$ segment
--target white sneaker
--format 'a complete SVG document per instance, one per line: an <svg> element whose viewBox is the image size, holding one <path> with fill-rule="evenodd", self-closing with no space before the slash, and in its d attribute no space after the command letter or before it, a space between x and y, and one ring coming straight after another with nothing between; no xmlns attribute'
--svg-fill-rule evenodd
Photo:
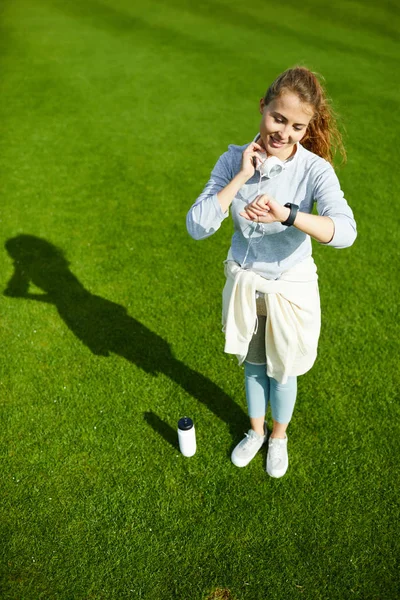
<svg viewBox="0 0 400 600"><path fill-rule="evenodd" d="M288 468L288 462L287 443L288 439L286 435L285 439L275 438L269 438L266 468L267 473L272 477L279 478L285 474Z"/></svg>
<svg viewBox="0 0 400 600"><path fill-rule="evenodd" d="M233 464L238 467L244 467L252 460L263 445L267 439L267 434L266 425L264 425L265 435L261 436L251 429L245 434L245 438L235 447L231 455L231 459Z"/></svg>

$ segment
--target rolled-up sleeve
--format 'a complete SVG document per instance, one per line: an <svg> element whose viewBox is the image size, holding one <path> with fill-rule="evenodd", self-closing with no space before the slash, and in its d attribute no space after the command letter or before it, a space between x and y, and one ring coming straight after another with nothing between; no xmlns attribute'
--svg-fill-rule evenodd
<svg viewBox="0 0 400 600"><path fill-rule="evenodd" d="M317 207L318 215L330 217L333 222L335 227L333 238L325 244L339 249L351 246L354 242L357 236L357 231L356 224L352 210L348 204L341 189L339 181L334 170L330 164L326 162L326 168L321 172L317 176L314 189L314 197Z"/></svg>
<svg viewBox="0 0 400 600"><path fill-rule="evenodd" d="M191 237L197 240L203 239L209 237L219 229L224 219L228 217L230 211L223 212L220 205L216 194L225 187L232 180L232 174L228 158L229 152L225 152L218 160L204 189L190 209L187 215L186 220L187 230Z"/></svg>

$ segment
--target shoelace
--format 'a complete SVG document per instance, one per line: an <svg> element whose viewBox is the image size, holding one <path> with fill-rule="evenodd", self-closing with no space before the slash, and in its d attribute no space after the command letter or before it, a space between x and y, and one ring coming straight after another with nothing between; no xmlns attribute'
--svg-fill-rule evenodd
<svg viewBox="0 0 400 600"><path fill-rule="evenodd" d="M252 436L247 433L245 433L245 435L246 439L242 441L242 449L245 449L253 444L258 442L260 440L254 436Z"/></svg>
<svg viewBox="0 0 400 600"><path fill-rule="evenodd" d="M276 460L281 461L283 457L284 451L284 444L278 443L272 443L269 447L270 458L271 462Z"/></svg>

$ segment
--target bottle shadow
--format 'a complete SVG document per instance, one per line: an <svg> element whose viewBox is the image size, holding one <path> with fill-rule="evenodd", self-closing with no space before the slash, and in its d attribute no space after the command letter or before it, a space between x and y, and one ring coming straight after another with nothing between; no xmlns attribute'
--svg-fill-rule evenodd
<svg viewBox="0 0 400 600"><path fill-rule="evenodd" d="M151 411L146 411L144 414L144 419L160 436L164 438L166 442L170 444L174 449L179 450L179 446L178 439L177 430L172 428L169 424L164 421L155 413Z"/></svg>
<svg viewBox="0 0 400 600"><path fill-rule="evenodd" d="M231 434L236 437L242 430L247 418L240 407L222 390L213 382L175 358L168 343L161 337L128 314L125 307L89 292L72 272L62 250L44 239L30 235L19 235L6 241L5 247L14 262L14 272L4 292L9 297L43 302L55 305L61 318L76 337L96 355L106 357L113 353L125 359L151 374L163 373L188 393L206 406L219 418L229 426ZM161 433L159 420L151 418L147 412L144 419L170 443L175 446L171 432L164 427ZM44 293L30 293L29 288L32 283Z"/></svg>

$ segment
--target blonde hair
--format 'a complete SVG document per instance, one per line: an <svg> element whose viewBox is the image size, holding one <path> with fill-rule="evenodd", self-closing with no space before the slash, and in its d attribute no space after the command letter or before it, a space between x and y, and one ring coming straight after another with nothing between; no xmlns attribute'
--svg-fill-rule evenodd
<svg viewBox="0 0 400 600"><path fill-rule="evenodd" d="M337 125L337 118L318 75L305 67L296 66L283 72L270 86L265 95L264 100L265 106L285 92L293 92L299 97L300 101L311 105L314 110L314 114L307 128L306 135L302 138L301 143L305 148L327 160L332 164L335 154L340 153L343 164L346 160L346 153L343 143L342 136Z"/></svg>

